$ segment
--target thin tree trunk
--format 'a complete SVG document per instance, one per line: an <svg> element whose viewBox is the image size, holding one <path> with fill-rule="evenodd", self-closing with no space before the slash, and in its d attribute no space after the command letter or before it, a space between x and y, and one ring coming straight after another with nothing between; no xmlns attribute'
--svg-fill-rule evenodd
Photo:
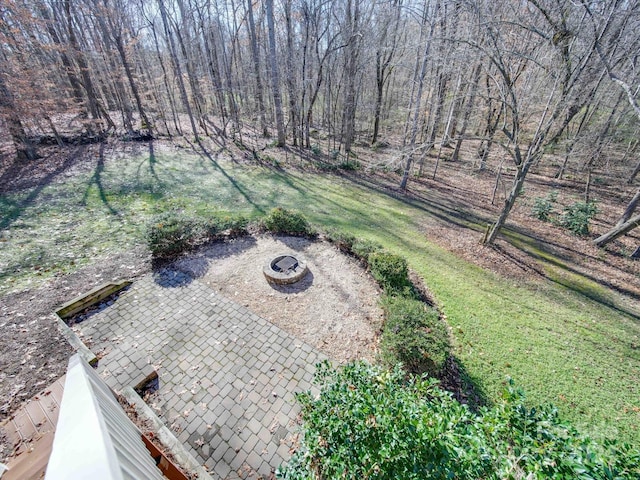
<svg viewBox="0 0 640 480"><path fill-rule="evenodd" d="M254 17L253 12L253 0L247 0L247 18L248 22L252 59L253 59L254 77L256 85L256 95L258 103L260 126L263 136L267 137L269 134L266 121L266 111L264 103L264 99L262 79L260 68L260 59L257 41Z"/></svg>
<svg viewBox="0 0 640 480"><path fill-rule="evenodd" d="M595 246L602 247L614 240L627 233L640 225L640 214L632 217L621 225L617 226L610 230L606 233L597 238L593 242Z"/></svg>
<svg viewBox="0 0 640 480"><path fill-rule="evenodd" d="M4 75L0 72L0 110L5 116L5 120L16 151L16 155L18 159L27 161L36 159L38 156L34 146L29 140L21 121L16 110L13 96L6 86L4 79Z"/></svg>
<svg viewBox="0 0 640 480"><path fill-rule="evenodd" d="M457 136L457 140L451 160L456 161L458 160L460 151L473 109L480 79L481 67L481 63L478 63L474 70L472 83L470 87L468 99L465 106L461 128Z"/></svg>
<svg viewBox="0 0 640 480"><path fill-rule="evenodd" d="M164 0L158 0L162 20L169 45L170 53L176 74L176 75L181 97L189 118L193 134L196 139L198 138L198 133L189 101L183 78L181 66L178 58L174 39L169 25L167 12L165 7Z"/></svg>
<svg viewBox="0 0 640 480"><path fill-rule="evenodd" d="M84 88L86 95L88 111L93 119L100 119L100 111L98 106L98 102L89 71L89 67L83 54L80 49L73 24L73 19L71 13L71 0L64 0L64 7L67 24L67 32L69 40L82 79L82 85Z"/></svg>
<svg viewBox="0 0 640 480"><path fill-rule="evenodd" d="M422 58L422 64L420 68L420 73L417 77L418 81L418 85L413 107L411 126L409 132L408 152L405 162L403 174L400 185L400 190L405 190L407 185L412 166L415 147L421 113L421 100L424 86L424 82L427 70L428 61L434 29L434 21L432 20L429 36L426 42L424 52ZM424 18L423 29L428 17L428 12L425 12ZM427 7L425 2L425 9Z"/></svg>
<svg viewBox="0 0 640 480"><path fill-rule="evenodd" d="M280 90L280 85L279 70L277 61L274 19L273 4L273 0L266 0L265 4L266 8L267 22L269 42L270 68L272 80L271 82L273 95L276 121L277 135L277 147L285 147L286 137L282 107L282 102Z"/></svg>

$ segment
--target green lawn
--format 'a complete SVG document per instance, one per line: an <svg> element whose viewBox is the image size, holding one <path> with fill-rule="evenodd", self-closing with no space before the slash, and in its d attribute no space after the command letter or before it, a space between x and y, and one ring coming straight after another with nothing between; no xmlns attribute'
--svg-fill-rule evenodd
<svg viewBox="0 0 640 480"><path fill-rule="evenodd" d="M394 252L404 255L437 297L456 338L455 353L469 377L489 400L498 396L508 375L526 390L531 403L555 403L563 415L593 435L616 436L640 445L640 320L619 298L589 281L551 264L546 267L555 281L530 285L518 284L476 267L437 247L421 234L421 226L435 220L431 216L432 206L399 200L336 176L285 171L206 158L187 153L146 155L109 161L95 171L38 189L0 198L0 224L2 228L0 256L0 294L37 285L53 274L72 271L84 265L144 242L144 224L151 215L175 207L193 214L214 210L243 213L253 218L276 206L298 209L319 227L337 227L361 237L376 240Z"/></svg>

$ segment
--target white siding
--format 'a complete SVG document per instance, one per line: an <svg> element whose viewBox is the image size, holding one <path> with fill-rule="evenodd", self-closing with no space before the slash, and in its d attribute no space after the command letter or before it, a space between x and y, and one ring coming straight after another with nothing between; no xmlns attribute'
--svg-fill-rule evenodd
<svg viewBox="0 0 640 480"><path fill-rule="evenodd" d="M126 414L114 397L110 390L97 374L77 353L70 359L56 432L46 473L45 480L126 480L130 479L149 480L164 478L144 444L139 430Z"/></svg>

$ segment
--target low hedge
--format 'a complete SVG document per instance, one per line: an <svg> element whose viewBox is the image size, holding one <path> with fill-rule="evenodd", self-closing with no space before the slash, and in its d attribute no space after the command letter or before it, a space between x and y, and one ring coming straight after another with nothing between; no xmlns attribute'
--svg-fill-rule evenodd
<svg viewBox="0 0 640 480"><path fill-rule="evenodd" d="M391 367L401 362L407 372L418 375L426 374L432 377L440 377L443 372L446 361L450 353L450 346L447 329L438 312L435 308L427 306L424 302L413 298L385 295L381 301L385 315L385 322L380 344L380 359L382 363Z"/></svg>
<svg viewBox="0 0 640 480"><path fill-rule="evenodd" d="M147 225L146 234L147 244L154 258L171 258L213 239L217 238L224 232L231 236L245 235L247 231L248 220L243 216L214 213L209 216L195 218L178 211L171 211L163 213L152 218Z"/></svg>
<svg viewBox="0 0 640 480"><path fill-rule="evenodd" d="M309 223L302 213L278 207L271 210L262 221L261 224L264 230L274 233L282 234L306 236L314 235L314 231Z"/></svg>

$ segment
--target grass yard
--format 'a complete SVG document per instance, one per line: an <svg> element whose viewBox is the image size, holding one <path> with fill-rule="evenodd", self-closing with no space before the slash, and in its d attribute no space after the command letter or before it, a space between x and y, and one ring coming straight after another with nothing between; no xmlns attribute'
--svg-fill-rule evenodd
<svg viewBox="0 0 640 480"><path fill-rule="evenodd" d="M455 336L455 353L467 375L489 402L499 395L507 376L524 388L531 403L556 403L562 415L595 436L619 437L640 445L640 318L618 295L551 262L543 264L554 281L527 283L509 280L464 261L432 243L423 233L423 225L439 221L433 214L433 205L414 200L410 203L338 176L297 172L231 162L185 152L160 152L98 161L96 169L46 186L0 197L0 295L41 284L53 275L73 271L91 262L108 259L112 254L144 243L144 227L149 217L169 209L180 209L193 215L212 211L237 212L256 218L276 205L300 210L318 227L337 227L355 235L380 242L390 250L404 256L437 297Z"/></svg>

